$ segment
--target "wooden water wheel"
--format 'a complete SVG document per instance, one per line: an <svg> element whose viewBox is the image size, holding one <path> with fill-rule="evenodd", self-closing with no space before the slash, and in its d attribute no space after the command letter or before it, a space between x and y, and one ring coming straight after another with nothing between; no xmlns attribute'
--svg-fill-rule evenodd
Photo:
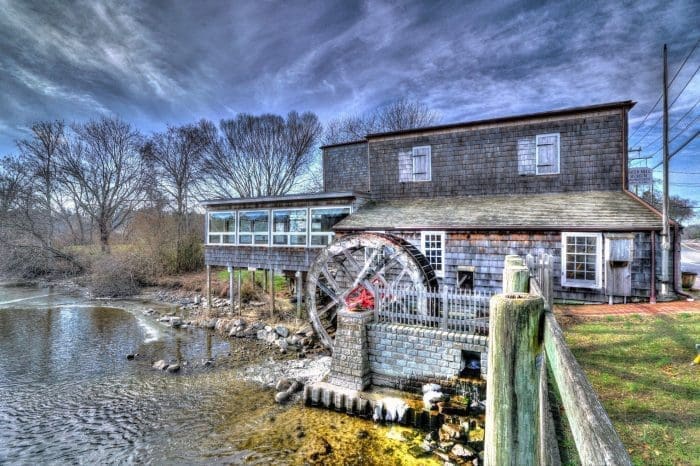
<svg viewBox="0 0 700 466"><path fill-rule="evenodd" d="M307 284L307 308L311 322L321 342L329 349L333 349L337 311L344 307L352 310L373 309L375 302L375 296L381 296L378 290L396 287L411 287L424 290L437 289L437 280L434 270L424 255L414 246L404 239L391 235L375 233L363 233L344 236L334 241L317 256L308 273Z"/></svg>

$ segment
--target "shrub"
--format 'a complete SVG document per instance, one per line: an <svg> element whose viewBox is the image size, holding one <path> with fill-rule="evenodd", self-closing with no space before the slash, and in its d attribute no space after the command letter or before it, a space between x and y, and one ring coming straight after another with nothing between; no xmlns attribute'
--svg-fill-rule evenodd
<svg viewBox="0 0 700 466"><path fill-rule="evenodd" d="M152 271L147 259L136 253L127 252L117 255L109 255L101 256L93 262L88 281L88 287L93 295L97 297L124 297L136 294L140 287L151 284Z"/></svg>

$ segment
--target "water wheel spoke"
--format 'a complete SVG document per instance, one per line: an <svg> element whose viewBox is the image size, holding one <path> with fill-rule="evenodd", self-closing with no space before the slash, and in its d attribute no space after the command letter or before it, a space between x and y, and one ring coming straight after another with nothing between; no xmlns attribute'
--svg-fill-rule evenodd
<svg viewBox="0 0 700 466"><path fill-rule="evenodd" d="M339 290L340 287L334 277L332 277L327 267L323 267L321 271L322 275L324 276L331 287L335 290Z"/></svg>
<svg viewBox="0 0 700 466"><path fill-rule="evenodd" d="M339 303L336 301L332 301L324 306L324 307L317 311L317 313L319 317L323 317L326 313L333 309Z"/></svg>

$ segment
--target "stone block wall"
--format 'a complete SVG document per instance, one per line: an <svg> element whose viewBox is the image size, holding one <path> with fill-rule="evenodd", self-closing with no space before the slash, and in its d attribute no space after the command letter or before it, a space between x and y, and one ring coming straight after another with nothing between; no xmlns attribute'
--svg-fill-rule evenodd
<svg viewBox="0 0 700 466"><path fill-rule="evenodd" d="M488 337L437 329L396 324L374 323L368 325L367 332L369 355L369 363L372 374L372 384L377 385L394 385L402 381L409 384L411 380L428 381L445 381L458 375L467 361L463 361L462 350L478 353L480 357L482 378L486 376L487 350Z"/></svg>
<svg viewBox="0 0 700 466"><path fill-rule="evenodd" d="M332 358L331 371L329 381L332 385L354 390L362 390L368 387L371 382L367 326L373 319L373 311L358 312L340 311L338 315L338 324L335 337L335 343Z"/></svg>

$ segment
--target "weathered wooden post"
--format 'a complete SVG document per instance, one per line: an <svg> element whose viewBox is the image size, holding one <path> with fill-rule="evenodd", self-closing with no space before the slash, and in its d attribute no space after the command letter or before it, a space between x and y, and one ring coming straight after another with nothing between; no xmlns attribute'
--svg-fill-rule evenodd
<svg viewBox="0 0 700 466"><path fill-rule="evenodd" d="M206 265L206 278L207 300L207 310L211 310L212 297L211 284L211 265Z"/></svg>
<svg viewBox="0 0 700 466"><path fill-rule="evenodd" d="M237 284L238 294L237 299L238 297L238 305L239 315L242 315L242 274L243 270L239 268L238 275L238 280Z"/></svg>
<svg viewBox="0 0 700 466"><path fill-rule="evenodd" d="M269 276L269 290L271 302L271 317L274 317L275 311L275 290L274 269L270 267Z"/></svg>
<svg viewBox="0 0 700 466"><path fill-rule="evenodd" d="M504 262L503 282L504 294L491 297L490 308L485 439L485 464L494 466L509 465L538 465L539 441L539 366L537 362L541 352L541 325L544 308L543 298L525 293L529 288L529 271L518 256L507 256Z"/></svg>
<svg viewBox="0 0 700 466"><path fill-rule="evenodd" d="M227 268L229 277L229 295L230 307L230 311L233 315L234 309L234 271L233 267L229 265Z"/></svg>
<svg viewBox="0 0 700 466"><path fill-rule="evenodd" d="M302 280L302 273L298 269L295 273L295 284L296 300L296 304L297 318L300 319L302 318L302 287L303 289Z"/></svg>
<svg viewBox="0 0 700 466"><path fill-rule="evenodd" d="M511 465L537 465L539 445L538 413L539 409L539 369L537 361L541 351L540 323L543 314L544 304L542 297L521 293L513 293L493 296L490 302L490 314L485 438L485 464L494 466Z"/></svg>

